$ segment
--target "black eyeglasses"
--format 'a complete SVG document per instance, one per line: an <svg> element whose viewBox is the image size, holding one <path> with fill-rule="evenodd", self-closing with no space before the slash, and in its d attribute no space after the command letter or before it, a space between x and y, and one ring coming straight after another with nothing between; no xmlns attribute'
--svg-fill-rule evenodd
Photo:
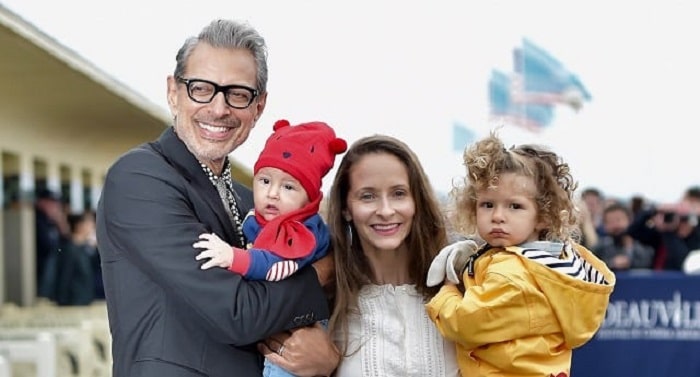
<svg viewBox="0 0 700 377"><path fill-rule="evenodd" d="M176 80L186 85L188 95L191 100L198 103L210 103L216 95L221 91L224 95L225 101L230 107L238 109L247 109L258 95L258 90L246 86L238 85L230 85L222 86L210 81L199 79L186 79L177 75Z"/></svg>

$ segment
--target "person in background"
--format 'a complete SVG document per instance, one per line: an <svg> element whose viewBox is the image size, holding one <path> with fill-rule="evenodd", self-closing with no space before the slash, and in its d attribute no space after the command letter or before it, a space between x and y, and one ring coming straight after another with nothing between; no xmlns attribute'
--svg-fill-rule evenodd
<svg viewBox="0 0 700 377"><path fill-rule="evenodd" d="M474 240L459 241L442 249L431 265L427 282L429 286L445 284L427 305L428 314L443 335L457 344L457 354L462 376L569 376L573 349L581 346L591 339L603 322L609 298L615 284L615 275L588 250L573 241L578 219L574 196L576 184L569 172L569 167L559 156L542 146L524 145L507 148L493 131L489 136L471 145L464 153L464 163L467 168L466 183L452 191L457 207L455 223L469 235L477 234L486 243L480 247Z"/></svg>
<svg viewBox="0 0 700 377"><path fill-rule="evenodd" d="M579 229L580 233L579 242L580 244L590 250L592 250L599 243L600 239L599 233L596 229L591 215L589 212L588 206L584 203L582 203L576 206L580 210Z"/></svg>
<svg viewBox="0 0 700 377"><path fill-rule="evenodd" d="M587 187L581 193L581 198L587 207L588 213L599 237L604 236L604 229L602 223L602 217L603 211L606 205L606 199L602 192L598 188L592 187Z"/></svg>
<svg viewBox="0 0 700 377"><path fill-rule="evenodd" d="M87 211L79 214L72 214L68 216L69 225L71 230L71 237L59 254L58 263L57 297L56 302L60 305L89 305L96 299L98 289L96 276L101 272L95 268L98 257L95 234L95 217L93 211Z"/></svg>
<svg viewBox="0 0 700 377"><path fill-rule="evenodd" d="M687 188L684 194L684 199L687 203L689 207L689 212L695 214L700 214L700 186L692 186Z"/></svg>
<svg viewBox="0 0 700 377"><path fill-rule="evenodd" d="M628 234L628 228L631 222L631 214L628 208L619 202L606 207L603 214L603 223L606 234L594 249L594 253L610 267L613 271L619 271L633 269L651 269L654 255L654 249L647 245L643 245Z"/></svg>
<svg viewBox="0 0 700 377"><path fill-rule="evenodd" d="M35 231L37 295L55 301L56 297L56 286L58 270L58 262L59 252L70 239L70 229L67 216L62 204L60 195L48 189L41 189L37 191L35 206Z"/></svg>
<svg viewBox="0 0 700 377"><path fill-rule="evenodd" d="M120 156L108 170L97 210L97 241L102 264L108 316L112 337L113 377L171 376L176 377L228 376L261 377L264 359L256 347L257 343L275 333L308 325L329 316L329 306L323 287L329 284L334 276L332 258L324 258L278 282L250 281L222 269L201 270L193 260L197 252L191 245L201 233L215 233L230 245L243 249L246 243L242 229L242 216L254 206L250 189L231 178L229 155L248 139L249 134L265 108L267 97L267 48L263 37L247 23L218 19L205 26L198 35L187 39L177 53L174 73L167 78L167 101L174 123L166 128L158 139L138 146ZM306 347L304 360L314 367L296 375L328 375L338 362L337 350L327 337L301 332ZM277 344L274 351L282 353L284 348Z"/></svg>
<svg viewBox="0 0 700 377"><path fill-rule="evenodd" d="M664 204L642 211L638 217L629 225L628 234L643 244L653 247L655 251L653 268L657 270L669 270L680 271L687 256L691 251L700 249L700 229L698 225L698 217L700 213L700 189L694 186L688 188L679 202L671 204Z"/></svg>
<svg viewBox="0 0 700 377"><path fill-rule="evenodd" d="M233 248L215 234L203 233L193 247L202 249L195 259L204 261L200 268L205 269L218 266L242 275L247 279L277 281L287 278L298 270L326 255L329 251L330 239L328 228L318 211L323 196L321 191L322 179L334 165L335 156L347 150L347 141L336 137L334 130L325 123L313 122L292 126L285 119L274 123L274 131L268 139L254 166L253 189L254 209L249 212L243 223L243 231L249 243L246 249ZM266 359L263 377L281 377L293 375ZM327 320L322 320L323 324L327 326Z"/></svg>
<svg viewBox="0 0 700 377"><path fill-rule="evenodd" d="M648 204L646 199L641 195L633 195L630 199L629 207L631 214L631 219L637 218L644 210L648 209Z"/></svg>
<svg viewBox="0 0 700 377"><path fill-rule="evenodd" d="M412 376L429 377L458 376L454 344L443 339L425 312L425 303L438 289L426 286L425 280L430 262L437 252L447 241L446 229L440 206L418 159L406 144L390 136L376 135L358 139L348 150L339 165L328 200L328 222L334 247L336 279L333 310L329 327L343 358L333 377L356 376ZM287 347L283 357L268 351L266 357L283 366L293 355L304 354L295 348L302 346L303 341L284 337Z"/></svg>

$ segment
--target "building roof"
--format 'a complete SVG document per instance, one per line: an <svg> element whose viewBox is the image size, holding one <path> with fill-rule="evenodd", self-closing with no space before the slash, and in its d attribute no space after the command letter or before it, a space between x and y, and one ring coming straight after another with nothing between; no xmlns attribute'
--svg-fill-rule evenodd
<svg viewBox="0 0 700 377"><path fill-rule="evenodd" d="M38 135L43 140L59 140L66 135L70 135L71 141L79 145L92 146L99 145L104 158L112 159L139 143L156 138L172 122L169 112L111 76L72 50L63 45L30 23L0 4L0 50L2 54L0 61L0 117L2 128L36 126ZM248 170L234 163L234 175L245 182L251 178Z"/></svg>
<svg viewBox="0 0 700 377"><path fill-rule="evenodd" d="M0 81L5 90L0 91L0 111L4 118L14 118L31 124L48 123L70 132L79 126L81 132L87 132L86 138L98 141L103 138L105 129L151 128L160 133L170 120L168 112L110 76L91 63L7 9L0 5L0 51L4 51L0 63ZM80 117L81 122L76 122L76 115Z"/></svg>

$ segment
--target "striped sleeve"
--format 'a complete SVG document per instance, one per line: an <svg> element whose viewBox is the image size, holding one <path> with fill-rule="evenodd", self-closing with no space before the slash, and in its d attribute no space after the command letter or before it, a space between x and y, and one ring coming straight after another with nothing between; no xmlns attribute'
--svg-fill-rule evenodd
<svg viewBox="0 0 700 377"><path fill-rule="evenodd" d="M596 269L589 263L578 255L579 254L568 245L560 252L558 257L547 251L539 249L527 248L522 250L522 255L529 259L549 267L560 273L568 275L574 278L593 283L606 285L608 284L601 272Z"/></svg>

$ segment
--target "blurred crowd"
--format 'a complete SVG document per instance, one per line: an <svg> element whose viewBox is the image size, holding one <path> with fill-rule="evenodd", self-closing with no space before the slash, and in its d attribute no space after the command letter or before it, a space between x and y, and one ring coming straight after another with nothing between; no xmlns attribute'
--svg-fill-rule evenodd
<svg viewBox="0 0 700 377"><path fill-rule="evenodd" d="M626 200L615 198L607 198L602 191L594 187L585 188L581 192L581 243L595 253L613 270L620 271L635 269L664 270L695 272L696 267L689 264L689 257L696 251L700 252L700 228L698 228L698 215L700 215L700 186L691 186L681 193L680 200L674 203L657 203L651 202L640 196L635 196Z"/></svg>
<svg viewBox="0 0 700 377"><path fill-rule="evenodd" d="M684 271L689 272L686 260L693 250L700 254L700 228L698 223L700 212L700 186L693 186L686 189L677 203L653 203L638 195L627 199L609 198L600 190L592 186L581 190L581 226L580 243L592 251L613 270L618 271L636 269ZM59 305L88 305L97 300L104 299L99 255L97 251L95 232L95 214L91 210L76 214L71 213L59 195L48 190L39 190L35 204L36 217L36 269L38 296L49 300Z"/></svg>
<svg viewBox="0 0 700 377"><path fill-rule="evenodd" d="M89 305L94 301L104 298L99 255L97 249L94 212L71 213L67 204L62 201L60 195L47 189L37 191L35 206L37 296L65 306L80 305Z"/></svg>

